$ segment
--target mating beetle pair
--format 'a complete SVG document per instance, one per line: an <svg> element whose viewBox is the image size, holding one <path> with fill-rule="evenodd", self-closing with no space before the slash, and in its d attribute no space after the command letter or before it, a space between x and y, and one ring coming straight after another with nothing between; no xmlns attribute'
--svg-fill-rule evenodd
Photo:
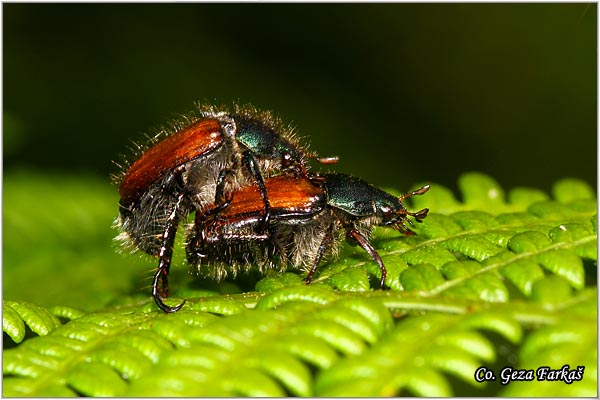
<svg viewBox="0 0 600 400"><path fill-rule="evenodd" d="M158 257L159 262L152 286L153 298L162 311L171 312L179 310L183 303L173 307L164 304L163 299L168 296L168 276L176 233L180 222L195 211L194 224L189 228L186 249L189 264L207 268L208 274L220 279L256 265L262 270L272 268L283 270L289 265L302 267L308 271L307 284L311 281L323 255L335 252L339 247L342 231L352 244L359 244L379 265L382 274L381 283L382 287L386 277L385 265L368 239L373 226L388 226L407 234L413 234L405 224L409 215L419 222L427 215L428 208L414 213L406 210L402 202L403 198L427 192L429 185L397 198L357 178L342 174L313 175L308 172L307 160L311 158L325 164L337 162L337 158L319 158L300 145L290 130L270 114L250 107L237 107L232 113L199 107L198 113L175 125L175 132L154 143L118 177L120 195L118 224L122 232L118 238L137 249Z"/></svg>

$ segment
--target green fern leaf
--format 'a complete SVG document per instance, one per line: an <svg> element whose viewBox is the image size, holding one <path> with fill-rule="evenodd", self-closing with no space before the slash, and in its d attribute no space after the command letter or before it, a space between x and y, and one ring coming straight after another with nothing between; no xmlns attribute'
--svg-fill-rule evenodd
<svg viewBox="0 0 600 400"><path fill-rule="evenodd" d="M434 184L427 195L411 198L410 209L431 208L431 214L414 228L419 235L405 238L390 230L376 228L372 242L386 264L388 290L379 290L380 269L361 249L344 246L337 261L322 264L312 285L304 285L302 273L269 274L256 284L255 290L242 293L238 282L200 283L185 276L181 251L176 252L171 279L173 291L168 304L188 300L182 310L174 314L161 313L139 283L148 267L148 259L115 255L109 243L114 232L77 224L82 204L91 210L85 215L100 226L109 227L117 197L103 188L91 193L73 180L55 179L56 185L35 176L35 187L11 176L5 180L5 231L14 234L5 238L5 286L12 297L30 301L4 301L3 329L7 336L3 357L3 395L23 397L104 396L134 397L175 396L445 396L596 396L597 381L597 212L593 189L576 179L558 181L550 196L534 188L516 188L506 192L491 178L475 172L460 177L461 202L446 188ZM500 383L500 368L507 365L515 369L585 367L581 380L570 383L542 381ZM31 188L42 186L56 212L52 218L43 211L24 212L37 201ZM473 376L481 365L493 370L498 380L478 383ZM39 243L40 252L32 255L22 243ZM63 289L83 286L80 282L91 282L80 291ZM56 238L45 248L44 237Z"/></svg>
<svg viewBox="0 0 600 400"><path fill-rule="evenodd" d="M420 386L409 385L415 380L419 381L419 376L424 373L433 374L444 372L457 375L466 381L470 380L481 361L493 359L494 355L493 347L488 340L471 329L479 327L477 322L485 319L475 315L458 318L449 315L431 314L412 318L399 322L395 329L363 356L345 360L320 374L316 383L317 396L391 396L402 394L402 390L409 390L415 395L428 395L420 390ZM482 325L487 327L499 323L488 314L489 321ZM435 395L452 395L447 387ZM401 370L403 376L401 380L394 378ZM357 393L353 392L364 384L364 388ZM369 393L363 392L367 387L373 390ZM483 353L477 353L477 349L485 349Z"/></svg>
<svg viewBox="0 0 600 400"><path fill-rule="evenodd" d="M533 370L537 372L539 368L545 366L555 370L561 370L565 365L568 371L581 369L580 380L574 380L569 383L564 383L552 379L552 375L546 374L543 380L538 378L533 382L512 382L501 394L512 397L522 397L532 392L539 396L554 397L575 396L579 397L592 396L597 392L597 318L597 307L596 296L589 296L586 300L572 308L573 313L565 313L556 324L549 325L534 331L527 337L520 350L521 368ZM555 373L554 377L560 377L561 373Z"/></svg>
<svg viewBox="0 0 600 400"><path fill-rule="evenodd" d="M27 302L3 301L3 331L7 333L16 343L22 342L26 333L25 324L35 333L39 335L46 335L60 325L60 321L49 311L43 308Z"/></svg>

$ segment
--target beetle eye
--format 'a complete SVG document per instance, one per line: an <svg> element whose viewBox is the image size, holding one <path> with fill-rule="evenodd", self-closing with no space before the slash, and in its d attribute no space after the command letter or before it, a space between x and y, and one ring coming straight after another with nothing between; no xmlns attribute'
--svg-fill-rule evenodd
<svg viewBox="0 0 600 400"><path fill-rule="evenodd" d="M394 214L394 213L390 207L386 206L383 206L379 208L383 216L387 219L391 218Z"/></svg>

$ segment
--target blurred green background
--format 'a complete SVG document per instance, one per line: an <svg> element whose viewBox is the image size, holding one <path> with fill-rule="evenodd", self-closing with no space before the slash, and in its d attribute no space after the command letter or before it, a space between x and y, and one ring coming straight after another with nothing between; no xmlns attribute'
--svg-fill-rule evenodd
<svg viewBox="0 0 600 400"><path fill-rule="evenodd" d="M532 186L549 192L552 183L563 177L578 177L596 187L597 113L597 4L505 4L3 4L3 62L4 251L5 295L20 295L30 283L32 273L45 264L54 271L42 279L58 279L73 260L30 260L44 245L55 250L71 246L71 253L91 257L89 251L69 243L59 232L72 231L74 240L96 240L99 247L112 253L110 224L117 212L116 188L109 186L109 174L117 171L113 163L132 141L191 107L196 99L225 104L238 101L273 110L287 122L291 122L321 156L338 155L341 161L334 169L358 175L375 184L404 191L417 182L436 182L454 189L460 172L475 170L492 175L503 187ZM115 255L109 266L90 265L90 270L110 268L124 258ZM39 288L31 287L29 297L42 296ZM106 270L107 287L115 281ZM55 291L65 296L60 286Z"/></svg>
<svg viewBox="0 0 600 400"><path fill-rule="evenodd" d="M309 137L313 148L323 155L336 154L342 158L338 169L361 176L375 183L404 189L418 179L453 185L459 172L476 169L490 174L506 186L525 185L547 189L558 177L575 176L596 184L596 4L587 4L223 4L96 4L78 5L4 4L4 164L6 173L17 165L72 171L90 170L104 177L114 169L111 162L134 139L202 99L226 103L237 99L276 111L286 121L293 122L301 134Z"/></svg>

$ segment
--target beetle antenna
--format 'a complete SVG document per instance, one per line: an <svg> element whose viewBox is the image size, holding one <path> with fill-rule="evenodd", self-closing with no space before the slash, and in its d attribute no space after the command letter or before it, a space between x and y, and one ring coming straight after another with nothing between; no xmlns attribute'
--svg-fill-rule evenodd
<svg viewBox="0 0 600 400"><path fill-rule="evenodd" d="M416 190L405 194L399 197L399 201L400 199L401 201L407 198L417 195L421 195L425 193L430 189L430 185L426 185Z"/></svg>
<svg viewBox="0 0 600 400"><path fill-rule="evenodd" d="M339 157L338 156L324 157L315 157L317 156L313 157L319 162L323 164L334 164L338 162L339 161Z"/></svg>
<svg viewBox="0 0 600 400"><path fill-rule="evenodd" d="M408 215L410 215L414 217L417 222L422 222L422 221L428 214L429 210L428 207L417 212L412 213L408 213Z"/></svg>
<svg viewBox="0 0 600 400"><path fill-rule="evenodd" d="M422 222L422 221L428 214L429 210L430 209L426 208L415 212L410 212L406 210L399 210L396 215L406 216L410 216L414 217L417 222ZM406 218L405 220L412 224L411 221Z"/></svg>

